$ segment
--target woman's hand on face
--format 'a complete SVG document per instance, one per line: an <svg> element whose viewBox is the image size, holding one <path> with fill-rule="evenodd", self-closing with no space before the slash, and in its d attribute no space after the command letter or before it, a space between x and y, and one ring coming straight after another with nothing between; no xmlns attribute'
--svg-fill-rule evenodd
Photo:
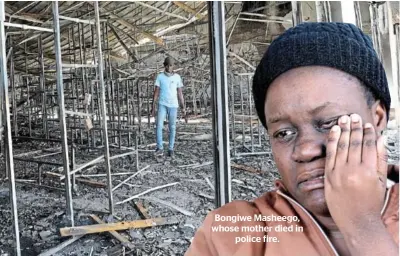
<svg viewBox="0 0 400 256"><path fill-rule="evenodd" d="M366 225L370 226L376 222L381 222L381 212L384 202L386 188L387 168L387 153L384 144L384 136L377 137L376 132L372 124L369 123L363 124L360 116L356 114L349 116L342 116L339 120L338 125L333 126L328 136L325 170L325 195L327 204L331 215L340 230L344 233L362 229Z"/></svg>

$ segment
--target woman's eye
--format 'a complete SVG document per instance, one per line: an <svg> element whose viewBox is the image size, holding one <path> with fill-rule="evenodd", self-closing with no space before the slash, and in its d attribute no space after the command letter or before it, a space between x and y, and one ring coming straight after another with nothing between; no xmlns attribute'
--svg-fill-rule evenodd
<svg viewBox="0 0 400 256"><path fill-rule="evenodd" d="M294 131L288 130L282 130L284 131L280 131L274 134L274 138L279 139L277 140L282 140L286 141L290 140L295 133Z"/></svg>
<svg viewBox="0 0 400 256"><path fill-rule="evenodd" d="M338 119L336 118L328 121L322 122L323 123L319 126L324 129L329 129L331 128L338 123Z"/></svg>

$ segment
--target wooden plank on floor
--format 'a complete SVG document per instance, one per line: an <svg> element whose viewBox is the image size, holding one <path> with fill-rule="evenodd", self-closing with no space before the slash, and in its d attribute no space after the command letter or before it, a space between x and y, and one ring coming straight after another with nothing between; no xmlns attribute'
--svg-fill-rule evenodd
<svg viewBox="0 0 400 256"><path fill-rule="evenodd" d="M61 228L60 231L61 236L68 236L88 234L98 233L112 231L123 230L135 228L144 228L163 225L170 225L179 223L178 217L172 216L170 217L161 218L157 218L142 220L138 220L126 222L111 223L99 224L83 226L71 227Z"/></svg>
<svg viewBox="0 0 400 256"><path fill-rule="evenodd" d="M149 219L151 218L149 214L147 213L147 209L145 208L141 202L132 202L132 203L134 207L137 211L143 220L144 219Z"/></svg>
<svg viewBox="0 0 400 256"><path fill-rule="evenodd" d="M106 184L99 182L93 180L80 178L76 178L76 181L80 183L95 187L104 188L106 188Z"/></svg>
<svg viewBox="0 0 400 256"><path fill-rule="evenodd" d="M119 232L113 231L109 231L110 234L115 238L120 241L122 245L131 249L134 249L134 245L126 238L118 233ZM90 216L93 220L99 224L106 224L106 223L102 221L99 217L93 214L90 215Z"/></svg>

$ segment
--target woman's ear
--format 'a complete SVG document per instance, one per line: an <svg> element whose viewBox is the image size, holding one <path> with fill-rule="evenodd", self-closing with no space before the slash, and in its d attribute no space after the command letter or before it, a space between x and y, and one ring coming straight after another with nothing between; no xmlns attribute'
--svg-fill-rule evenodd
<svg viewBox="0 0 400 256"><path fill-rule="evenodd" d="M382 133L385 129L387 125L387 112L385 107L383 103L379 100L377 100L373 105L371 108L373 116L373 121L376 128L377 135L378 134L382 134Z"/></svg>

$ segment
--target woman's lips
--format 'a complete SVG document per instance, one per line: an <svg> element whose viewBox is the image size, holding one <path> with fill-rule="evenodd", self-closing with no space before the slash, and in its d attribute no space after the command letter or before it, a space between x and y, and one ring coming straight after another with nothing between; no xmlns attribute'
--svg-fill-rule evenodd
<svg viewBox="0 0 400 256"><path fill-rule="evenodd" d="M324 175L322 175L302 182L298 184L299 189L304 192L313 190L318 189L324 188Z"/></svg>

